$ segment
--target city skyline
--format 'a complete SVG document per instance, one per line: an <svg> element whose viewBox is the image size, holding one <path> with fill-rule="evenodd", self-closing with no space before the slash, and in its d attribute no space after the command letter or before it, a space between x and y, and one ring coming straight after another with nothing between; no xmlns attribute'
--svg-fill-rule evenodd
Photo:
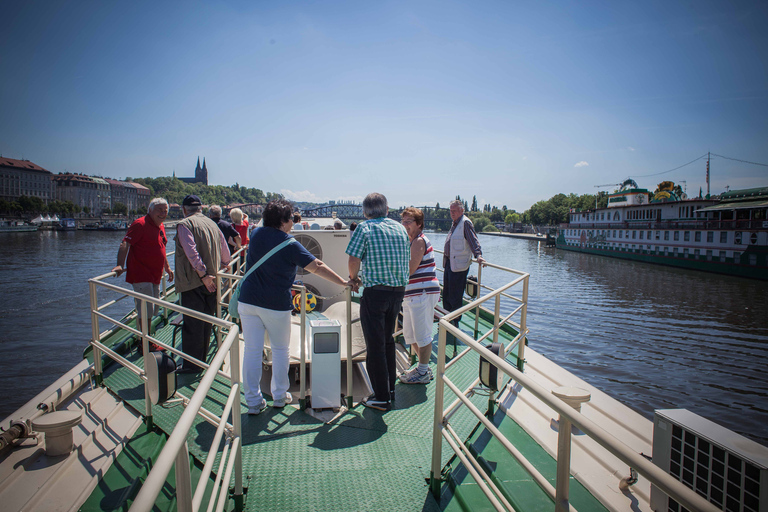
<svg viewBox="0 0 768 512"><path fill-rule="evenodd" d="M226 1L194 4L137 2L126 6L86 1L70 5L28 1L7 8L8 29L1 60L8 74L0 85L0 101L5 121L0 129L0 153L7 157L30 160L53 172L74 172L115 178L190 175L198 155L207 157L210 184L244 186L282 194L295 201L361 200L369 191L384 192L392 206L445 204L456 196L521 211L558 193L592 194L632 176L641 188L654 189L661 180L684 183L690 196L706 191L704 155L708 152L734 159L712 158L711 193L768 185L768 166L768 156L768 36L762 28L768 20L768 7L755 1L738 4L667 2L616 5L602 2L490 3L480 6L458 2L305 3L273 4Z"/></svg>

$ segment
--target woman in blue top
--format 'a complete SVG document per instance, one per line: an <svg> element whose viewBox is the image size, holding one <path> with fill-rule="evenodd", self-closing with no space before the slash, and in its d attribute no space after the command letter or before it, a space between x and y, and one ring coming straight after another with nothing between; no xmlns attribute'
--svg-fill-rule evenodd
<svg viewBox="0 0 768 512"><path fill-rule="evenodd" d="M266 401L262 395L260 384L262 373L262 361L265 333L269 334L272 353L272 373L271 388L273 399L273 407L280 408L293 401L288 391L290 384L288 375L292 301L290 289L295 279L297 266L341 286L347 286L351 284L310 253L299 243L291 243L275 253L245 279L241 287L238 306L242 324L245 349L243 361L245 393L249 414L258 414L266 408ZM246 261L246 271L272 249L293 236L289 234L293 226L293 207L290 202L281 199L270 202L263 211L263 226L252 231Z"/></svg>

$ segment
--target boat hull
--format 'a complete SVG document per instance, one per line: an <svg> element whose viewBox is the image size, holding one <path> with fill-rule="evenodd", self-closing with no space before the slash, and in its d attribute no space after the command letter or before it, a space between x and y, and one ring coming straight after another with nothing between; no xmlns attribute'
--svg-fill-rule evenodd
<svg viewBox="0 0 768 512"><path fill-rule="evenodd" d="M768 280L768 248L760 246L747 248L741 257L739 262L734 262L732 258L725 258L724 262L715 257L710 262L706 256L682 255L678 256L659 254L651 251L604 248L566 244L564 237L561 235L557 240L556 248L586 254L591 254L641 262L716 273L764 280ZM750 254L756 254L758 262L763 264L753 265L742 262L749 261Z"/></svg>

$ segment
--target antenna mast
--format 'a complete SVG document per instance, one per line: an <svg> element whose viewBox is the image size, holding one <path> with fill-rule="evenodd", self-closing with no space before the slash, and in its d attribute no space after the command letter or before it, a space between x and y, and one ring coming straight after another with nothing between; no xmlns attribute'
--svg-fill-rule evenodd
<svg viewBox="0 0 768 512"><path fill-rule="evenodd" d="M706 170L707 195L706 197L709 198L710 196L710 155L709 151L707 157L708 155Z"/></svg>

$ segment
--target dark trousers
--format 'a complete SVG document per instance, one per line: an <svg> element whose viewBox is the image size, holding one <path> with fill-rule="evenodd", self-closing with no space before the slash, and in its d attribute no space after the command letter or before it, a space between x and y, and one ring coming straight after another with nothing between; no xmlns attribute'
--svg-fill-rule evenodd
<svg viewBox="0 0 768 512"><path fill-rule="evenodd" d="M201 361L206 361L212 327L209 323L184 314L182 329L182 348L183 352ZM204 285L181 293L181 306L214 316L216 312L216 293L209 293ZM183 367L197 369L195 365L184 360Z"/></svg>
<svg viewBox="0 0 768 512"><path fill-rule="evenodd" d="M365 288L360 303L360 320L366 344L366 366L376 400L381 401L387 401L391 400L390 391L394 390L396 375L396 353L393 335L396 325L398 315L403 301L404 291L393 291Z"/></svg>
<svg viewBox="0 0 768 512"><path fill-rule="evenodd" d="M463 306L463 296L466 285L467 277L469 269L463 271L455 272L451 271L450 266L450 260L445 265L444 271L443 294L443 307L450 312L457 310ZM451 322L458 327L461 316L459 316Z"/></svg>

